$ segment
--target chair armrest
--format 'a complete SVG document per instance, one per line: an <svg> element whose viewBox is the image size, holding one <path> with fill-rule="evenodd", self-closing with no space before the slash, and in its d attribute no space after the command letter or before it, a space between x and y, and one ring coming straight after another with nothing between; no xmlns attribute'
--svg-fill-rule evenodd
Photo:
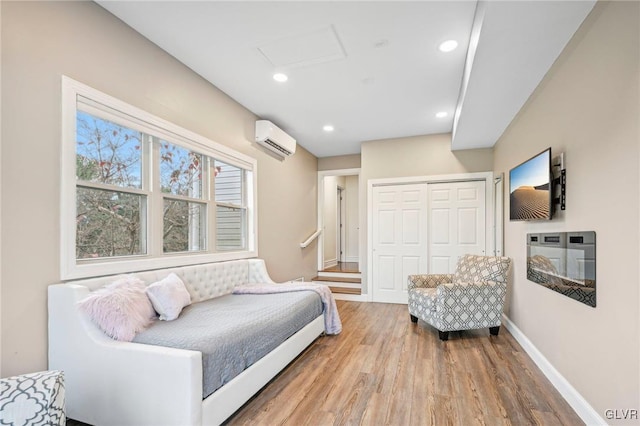
<svg viewBox="0 0 640 426"><path fill-rule="evenodd" d="M506 283L494 281L483 281L479 282L457 283L447 283L439 285L436 292L437 298L452 298L456 299L463 294L468 293L474 297L489 298L495 298L495 301L501 304L504 303L504 298L506 294Z"/></svg>
<svg viewBox="0 0 640 426"><path fill-rule="evenodd" d="M453 282L453 274L420 274L416 275L409 275L407 288L410 290L413 288L434 288L442 284L449 283Z"/></svg>

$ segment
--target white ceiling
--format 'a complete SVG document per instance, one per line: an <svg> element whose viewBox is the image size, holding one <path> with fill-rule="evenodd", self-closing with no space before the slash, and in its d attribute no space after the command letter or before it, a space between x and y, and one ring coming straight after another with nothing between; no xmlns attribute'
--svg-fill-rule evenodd
<svg viewBox="0 0 640 426"><path fill-rule="evenodd" d="M362 141L418 135L454 132L452 149L491 147L501 135L594 5L596 1L426 1L290 2L148 1L102 1L98 3L261 118L270 120L297 139L298 143L318 157L359 153ZM451 53L440 52L437 45L448 39L458 40L459 47ZM272 79L275 72L284 72L290 78L284 84ZM327 123L336 129L329 134L321 129ZM434 117L440 110L450 114L445 118Z"/></svg>

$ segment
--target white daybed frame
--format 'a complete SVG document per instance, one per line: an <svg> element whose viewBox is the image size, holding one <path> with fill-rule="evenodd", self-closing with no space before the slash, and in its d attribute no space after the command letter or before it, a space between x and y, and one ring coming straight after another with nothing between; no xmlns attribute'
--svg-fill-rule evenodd
<svg viewBox="0 0 640 426"><path fill-rule="evenodd" d="M324 331L323 315L318 317L271 352L205 399L202 399L202 356L200 352L158 346L116 341L108 337L77 309L77 302L94 290L113 280L112 276L49 286L49 369L61 369L65 373L67 417L96 425L218 425L229 417L294 359ZM149 284L173 272L178 273L185 282L194 302L205 300L230 293L235 285L248 282L272 282L261 259L250 259L160 270L134 274Z"/></svg>

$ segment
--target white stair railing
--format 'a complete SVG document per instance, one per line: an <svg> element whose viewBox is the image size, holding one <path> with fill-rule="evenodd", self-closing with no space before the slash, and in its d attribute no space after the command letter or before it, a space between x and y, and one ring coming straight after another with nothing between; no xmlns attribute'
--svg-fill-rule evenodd
<svg viewBox="0 0 640 426"><path fill-rule="evenodd" d="M318 229L305 241L299 244L301 248L305 248L308 246L321 234L322 230L320 229Z"/></svg>

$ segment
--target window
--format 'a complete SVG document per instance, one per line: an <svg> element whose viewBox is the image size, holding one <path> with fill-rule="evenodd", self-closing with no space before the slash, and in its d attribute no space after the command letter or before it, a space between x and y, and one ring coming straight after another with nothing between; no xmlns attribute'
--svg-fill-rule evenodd
<svg viewBox="0 0 640 426"><path fill-rule="evenodd" d="M255 160L63 76L63 139L61 219L62 279L66 279L256 256L256 164Z"/></svg>
<svg viewBox="0 0 640 426"><path fill-rule="evenodd" d="M216 246L218 250L240 250L244 249L245 237L244 232L245 228L243 225L246 220L246 211L245 194L243 193L244 183L243 174L241 169L224 163L216 160L214 170L216 177L215 193L216 211Z"/></svg>
<svg viewBox="0 0 640 426"><path fill-rule="evenodd" d="M203 181L206 182L208 159L202 155L161 140L159 144L160 154L159 158L160 180L160 188L163 200L163 253L206 250L206 217L207 207L203 189Z"/></svg>
<svg viewBox="0 0 640 426"><path fill-rule="evenodd" d="M146 254L145 215L148 193L142 185L142 133L91 115L79 110L76 115L76 220L76 259L87 259Z"/></svg>

